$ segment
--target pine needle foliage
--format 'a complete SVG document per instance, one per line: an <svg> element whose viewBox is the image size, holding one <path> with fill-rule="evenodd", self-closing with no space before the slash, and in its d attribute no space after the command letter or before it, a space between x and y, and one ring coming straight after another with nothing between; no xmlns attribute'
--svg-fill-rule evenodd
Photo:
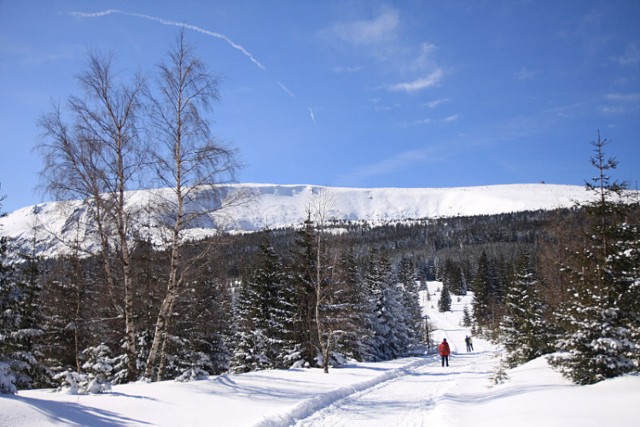
<svg viewBox="0 0 640 427"><path fill-rule="evenodd" d="M599 132L597 140L593 142L594 154L592 162L598 173L586 186L597 195L596 200L586 206L589 219L585 247L573 254L573 264L565 266L564 271L570 282L570 299L558 317L566 332L556 345L561 352L550 360L564 375L578 384L592 384L603 380L639 370L640 366L639 315L638 304L640 283L639 229L638 224L628 224L630 205L621 198L627 184L612 180L608 173L617 167L617 160L605 157L604 148L609 141L600 139Z"/></svg>

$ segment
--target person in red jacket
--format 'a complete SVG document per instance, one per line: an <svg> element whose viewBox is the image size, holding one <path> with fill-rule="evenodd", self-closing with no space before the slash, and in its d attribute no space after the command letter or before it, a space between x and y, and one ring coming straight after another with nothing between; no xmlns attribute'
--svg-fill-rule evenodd
<svg viewBox="0 0 640 427"><path fill-rule="evenodd" d="M447 368L449 365L449 361L448 361L450 353L450 348L448 343L447 342L446 337L438 347L439 353L442 359L442 366L444 367L446 363Z"/></svg>

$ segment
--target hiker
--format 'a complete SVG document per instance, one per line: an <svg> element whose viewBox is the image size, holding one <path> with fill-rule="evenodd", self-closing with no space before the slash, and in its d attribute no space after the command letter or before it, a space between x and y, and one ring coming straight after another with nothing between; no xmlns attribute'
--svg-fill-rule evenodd
<svg viewBox="0 0 640 427"><path fill-rule="evenodd" d="M470 336L466 336L465 339L466 346L467 350L467 352L473 351L473 346L472 339Z"/></svg>
<svg viewBox="0 0 640 427"><path fill-rule="evenodd" d="M450 348L448 343L447 342L446 338L444 338L442 342L438 347L439 353L442 359L442 367L446 366L448 367L449 366L449 362Z"/></svg>

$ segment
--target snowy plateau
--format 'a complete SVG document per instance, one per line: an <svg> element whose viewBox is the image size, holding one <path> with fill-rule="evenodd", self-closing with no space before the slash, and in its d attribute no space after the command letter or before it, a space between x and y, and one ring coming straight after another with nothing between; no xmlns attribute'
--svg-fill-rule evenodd
<svg viewBox="0 0 640 427"><path fill-rule="evenodd" d="M305 185L237 184L222 186L220 205L225 208L199 217L184 234L184 238L203 238L217 232L242 233L298 226L305 220L307 210L321 197L326 203L326 219L335 223L344 222L366 223L373 226L397 222L464 216L490 215L515 212L565 208L591 199L593 195L580 186L541 184L524 184L447 188L348 188ZM79 201L44 203L19 209L0 219L0 233L26 245L38 241L37 253L42 256L51 256L65 252L65 241L80 241L85 251L97 250L99 245L95 236L91 235L86 205ZM127 196L128 210L144 212L148 208L170 199L170 191L165 189L130 191ZM144 224L137 229L151 229L149 238L158 242L162 240L155 222L160 219L140 215ZM188 206L192 213L209 211L208 198L196 196ZM165 218L171 218L171 212L165 212Z"/></svg>
<svg viewBox="0 0 640 427"><path fill-rule="evenodd" d="M274 370L216 376L203 380L184 383L169 381L148 384L140 382L114 386L110 393L95 395L71 395L50 390L20 391L17 395L0 397L0 425L16 427L43 426L299 426L333 426L516 427L626 427L637 426L640 419L640 375L627 375L588 386L576 386L551 369L542 357L508 371L505 382L495 384L490 380L498 365L502 349L476 337L473 351L466 352L464 337L471 332L460 325L464 307L471 305L472 293L453 301L451 312L439 313L436 304L441 287L440 282L427 282L427 291L421 293L423 310L430 318L434 328L432 337L436 342L446 337L452 348L449 367L442 367L438 356L432 354L377 363L355 363L332 369L325 375L321 369Z"/></svg>

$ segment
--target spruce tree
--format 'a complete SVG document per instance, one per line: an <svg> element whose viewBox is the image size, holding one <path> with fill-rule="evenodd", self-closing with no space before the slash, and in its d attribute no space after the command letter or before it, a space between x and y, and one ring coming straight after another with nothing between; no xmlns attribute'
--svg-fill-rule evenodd
<svg viewBox="0 0 640 427"><path fill-rule="evenodd" d="M45 320L42 314L41 300L42 286L40 282L40 261L35 254L35 241L32 254L19 254L21 260L16 276L19 290L21 294L21 301L18 307L18 312L20 319L20 333L19 343L20 353L24 358L24 363L27 371L28 383L23 387L32 388L39 388L51 386L52 372L44 363L43 342L45 332L44 328Z"/></svg>
<svg viewBox="0 0 640 427"><path fill-rule="evenodd" d="M509 367L514 367L547 353L551 350L550 334L544 320L544 307L538 293L539 281L536 277L530 257L525 255L520 262L516 278L509 288L505 300L505 312L500 323L500 338L505 347L507 354L505 361Z"/></svg>
<svg viewBox="0 0 640 427"><path fill-rule="evenodd" d="M323 358L323 367L328 373L328 362L334 365L344 364L348 358L355 358L361 360L366 352L363 342L368 333L363 322L365 311L365 298L364 285L357 268L355 257L352 251L348 250L341 254L337 255L338 260L330 275L324 278L317 294L318 300L317 322L320 326L318 333L321 340L321 347Z"/></svg>
<svg viewBox="0 0 640 427"><path fill-rule="evenodd" d="M369 338L369 330L366 323L367 309L367 292L365 284L358 269L356 258L354 251L349 249L342 253L334 277L341 284L342 318L342 335L336 346L336 351L342 353L345 357L355 359L359 361L367 360L369 356L366 343Z"/></svg>
<svg viewBox="0 0 640 427"><path fill-rule="evenodd" d="M297 310L295 289L287 278L284 266L280 257L271 244L263 246L263 266L257 273L257 281L263 284L267 291L267 296L269 303L268 319L266 327L270 343L269 353L275 368L287 368L300 358L300 345L295 339L295 332L294 328L297 318Z"/></svg>
<svg viewBox="0 0 640 427"><path fill-rule="evenodd" d="M449 289L450 293L461 296L466 295L467 290L462 269L460 264L456 262L449 258L448 257L445 261L444 269L443 273L442 282L446 284Z"/></svg>
<svg viewBox="0 0 640 427"><path fill-rule="evenodd" d="M219 374L228 371L230 352L228 346L230 331L231 292L228 285L215 278L211 265L204 266L201 273L190 283L190 287L181 296L177 304L180 314L171 330L172 338L168 341L170 345L166 352L171 364L165 368L165 378L178 378L184 381L203 378L209 375Z"/></svg>
<svg viewBox="0 0 640 427"><path fill-rule="evenodd" d="M558 343L559 355L551 359L552 363L559 367L562 373L578 384L590 384L638 370L640 363L640 346L638 340L638 241L637 224L631 226L625 222L630 207L620 197L626 185L612 179L607 173L617 167L617 160L604 156L604 148L609 142L600 139L600 134L593 143L595 154L592 158L592 164L599 173L586 187L596 195L596 199L585 206L589 220L584 249L574 254L575 264L565 266L564 270L569 278L571 299L566 305L566 310L559 314L560 321L567 328L565 335Z"/></svg>
<svg viewBox="0 0 640 427"><path fill-rule="evenodd" d="M371 253L368 260L364 279L366 284L368 297L366 315L367 327L370 331L366 344L367 348L367 352L370 356L371 360L385 360L386 356L384 349L385 345L385 338L388 334L389 325L385 324L382 318L385 308L385 294L386 282L390 267L378 253Z"/></svg>
<svg viewBox="0 0 640 427"><path fill-rule="evenodd" d="M494 259L490 259L484 250L479 259L476 274L473 283L473 312L476 323L481 328L495 328L499 319L501 305L506 287L505 283L507 274L504 273L506 263L501 263Z"/></svg>
<svg viewBox="0 0 640 427"><path fill-rule="evenodd" d="M0 239L0 393L6 393L11 394L17 392L16 383L21 370L15 357L15 344L12 337L18 328L20 321L17 311L20 299L20 294L14 279L14 269L8 259L6 238L3 235Z"/></svg>
<svg viewBox="0 0 640 427"><path fill-rule="evenodd" d="M43 282L43 289L41 309L45 321L44 326L47 333L47 341L44 348L48 358L47 364L56 372L71 370L78 372L82 371L82 351L92 345L95 341L92 336L92 330L99 322L94 322L92 315L93 308L92 301L101 301L89 290L93 278L91 272L87 271L82 261L77 254L58 257Z"/></svg>
<svg viewBox="0 0 640 427"><path fill-rule="evenodd" d="M260 331L257 330L255 308L259 299L250 282L240 284L236 289L236 293L233 316L235 321L233 321L235 332L233 339L233 350L231 360L231 370L235 372L249 372L265 367L262 355L266 352L262 345L263 341Z"/></svg>
<svg viewBox="0 0 640 427"><path fill-rule="evenodd" d="M370 256L365 277L368 289L370 309L368 319L371 336L369 346L373 360L387 360L407 354L416 341L412 336L409 320L406 315L406 311L402 303L403 299L402 288L393 277L390 262L385 253L375 253Z"/></svg>
<svg viewBox="0 0 640 427"><path fill-rule="evenodd" d="M476 323L480 326L487 326L491 319L491 294L492 280L489 262L487 254L483 251L480 258L479 258L477 270L473 283L473 313Z"/></svg>
<svg viewBox="0 0 640 427"><path fill-rule="evenodd" d="M640 368L640 244L640 226L636 215L636 223L632 224L627 218L616 227L616 234L618 239L613 245L613 255L610 260L611 269L620 273L615 276L614 289L618 296L617 303L620 308L620 313L624 318L623 322L629 329L631 342L637 343L628 356L635 362L636 370ZM640 206L636 203L635 208L637 216Z"/></svg>
<svg viewBox="0 0 640 427"><path fill-rule="evenodd" d="M0 235L0 393L14 393L21 389L27 389L33 386L34 380L42 382L44 369L39 361L41 354L35 351L34 340L42 334L41 325L34 323L35 315L37 311L37 284L22 280L19 273L14 264L15 260L11 259L9 251L9 245L6 237ZM0 197L0 210L2 206Z"/></svg>
<svg viewBox="0 0 640 427"><path fill-rule="evenodd" d="M462 325L466 327L471 327L472 325L472 319L468 306L464 305L466 306L463 308L463 312Z"/></svg>
<svg viewBox="0 0 640 427"><path fill-rule="evenodd" d="M400 262L398 278L403 291L403 305L405 308L410 337L412 345L418 345L422 340L423 321L422 316L422 309L419 300L418 285L415 266L412 260L407 257L403 257Z"/></svg>
<svg viewBox="0 0 640 427"><path fill-rule="evenodd" d="M444 312L451 311L451 306L452 302L450 293L447 285L443 283L438 304L438 308L439 312Z"/></svg>
<svg viewBox="0 0 640 427"><path fill-rule="evenodd" d="M316 298L315 279L317 264L316 232L314 223L311 218L311 213L309 212L303 228L297 232L297 237L292 254L292 263L287 280L294 289L296 299L295 304L296 309L295 322L293 326L295 342L300 344L300 356L303 363L309 366L316 366L319 344L318 330L315 317Z"/></svg>
<svg viewBox="0 0 640 427"><path fill-rule="evenodd" d="M235 306L235 349L232 361L232 370L239 372L244 372L262 369L286 367L291 364L298 355L292 328L295 315L295 307L292 293L285 279L282 263L271 245L265 244L262 248L262 261L249 280L242 284Z"/></svg>

